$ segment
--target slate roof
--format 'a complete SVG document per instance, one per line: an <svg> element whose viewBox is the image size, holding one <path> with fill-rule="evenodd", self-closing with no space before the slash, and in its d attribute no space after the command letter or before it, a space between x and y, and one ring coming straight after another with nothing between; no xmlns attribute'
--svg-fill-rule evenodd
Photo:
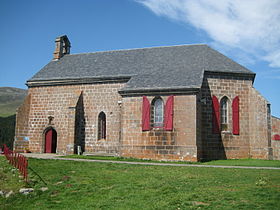
<svg viewBox="0 0 280 210"><path fill-rule="evenodd" d="M206 45L182 45L180 46L159 47L136 49L111 51L79 54L65 55L60 59L49 63L29 80L27 81L27 85L38 82L42 84L52 81L59 80L73 80L120 78L128 78L128 82L122 90L123 91L152 90L167 89L182 89L201 88L203 77L205 71L212 72L234 73L248 75L254 78L255 74L251 71L216 51Z"/></svg>

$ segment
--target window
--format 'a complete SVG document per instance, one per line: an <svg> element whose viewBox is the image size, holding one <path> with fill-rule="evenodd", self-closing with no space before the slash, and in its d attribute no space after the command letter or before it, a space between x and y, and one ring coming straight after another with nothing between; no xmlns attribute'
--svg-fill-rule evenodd
<svg viewBox="0 0 280 210"><path fill-rule="evenodd" d="M152 114L151 120L152 118L152 123L153 127L163 127L164 123L163 125L164 119L164 107L163 100L160 98L159 97L155 98L152 102L152 111L151 116Z"/></svg>
<svg viewBox="0 0 280 210"><path fill-rule="evenodd" d="M156 97L153 99L151 105L149 99L145 96L143 96L142 111L142 131L148 131L152 128L164 128L164 130L168 131L172 131L173 129L173 114L174 100L174 96L172 95L167 98L165 106L164 107L164 102L161 97Z"/></svg>
<svg viewBox="0 0 280 210"><path fill-rule="evenodd" d="M223 97L221 100L220 105L221 112L220 110L221 116L220 114L221 118L221 127L222 131L224 131L228 129L228 101L227 97Z"/></svg>
<svg viewBox="0 0 280 210"><path fill-rule="evenodd" d="M219 134L221 129L221 131L228 131L229 129L229 116L232 116L232 134L235 135L239 135L239 129L240 131L239 124L239 96L237 96L233 99L232 104L232 109L230 114L229 105L229 101L227 97L225 96L221 99L220 104L218 99L216 96L212 96L212 128L213 128L212 132L215 134Z"/></svg>
<svg viewBox="0 0 280 210"><path fill-rule="evenodd" d="M98 116L98 140L105 139L106 139L106 116L104 112L100 112Z"/></svg>

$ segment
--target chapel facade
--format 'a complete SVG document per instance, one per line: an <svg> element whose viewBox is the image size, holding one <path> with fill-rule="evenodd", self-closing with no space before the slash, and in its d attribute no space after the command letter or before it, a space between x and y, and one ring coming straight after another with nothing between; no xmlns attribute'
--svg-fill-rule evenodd
<svg viewBox="0 0 280 210"><path fill-rule="evenodd" d="M253 87L255 73L242 66L216 51L205 45L187 45L124 50L78 54L70 54L70 42L66 35L56 38L56 45L53 60L27 81L28 94L23 103L17 110L16 129L14 149L19 152L24 152L25 148L35 153L47 153L70 154L77 153L80 148L84 154L109 155L160 160L176 160L197 161L217 159L249 158L270 159L280 159L280 119L270 115L270 103Z"/></svg>

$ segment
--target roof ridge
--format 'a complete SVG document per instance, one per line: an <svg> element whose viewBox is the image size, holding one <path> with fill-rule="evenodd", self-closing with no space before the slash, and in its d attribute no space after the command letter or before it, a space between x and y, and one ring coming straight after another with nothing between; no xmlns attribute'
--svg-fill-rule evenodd
<svg viewBox="0 0 280 210"><path fill-rule="evenodd" d="M210 47L207 44L203 43L199 43L195 44L185 44L177 45L161 46L148 47L138 48L122 49L111 50L105 51L88 52L81 53L77 53L64 55L65 56L82 55L85 54L90 54L105 53L125 51L134 51L138 50L153 49L167 48L176 47L182 47L199 46L205 46Z"/></svg>

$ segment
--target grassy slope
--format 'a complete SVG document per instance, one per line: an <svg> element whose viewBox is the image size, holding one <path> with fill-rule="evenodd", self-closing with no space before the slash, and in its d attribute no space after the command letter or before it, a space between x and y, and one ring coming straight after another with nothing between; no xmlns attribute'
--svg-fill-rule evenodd
<svg viewBox="0 0 280 210"><path fill-rule="evenodd" d="M22 89L17 88L5 87L0 87L0 117L6 117L15 114L17 108L23 101L27 93L27 91Z"/></svg>
<svg viewBox="0 0 280 210"><path fill-rule="evenodd" d="M17 107L19 107L22 103L27 93L27 91L22 89L7 87L0 87L0 146L2 146L2 144L7 144L11 149L12 147L13 141L15 133L15 115Z"/></svg>
<svg viewBox="0 0 280 210"><path fill-rule="evenodd" d="M251 208L264 209L277 209L280 205L280 171L270 170L234 169L206 168L184 167L156 166L146 166L119 164L78 162L55 160L44 160L30 159L29 163L32 168L39 173L48 184L49 191L43 192L37 190L32 194L27 196L21 195L16 195L10 198L1 200L3 209L118 209L184 209L189 208L228 209L247 209ZM40 188L44 184L37 184Z"/></svg>
<svg viewBox="0 0 280 210"><path fill-rule="evenodd" d="M16 113L16 109L21 105L23 101L22 100L19 100L15 101L3 104L0 104L0 117L7 117L15 114Z"/></svg>
<svg viewBox="0 0 280 210"><path fill-rule="evenodd" d="M15 115L10 116L5 118L0 117L0 146L2 146L2 144L6 144L8 147L12 148L12 145L15 133Z"/></svg>

